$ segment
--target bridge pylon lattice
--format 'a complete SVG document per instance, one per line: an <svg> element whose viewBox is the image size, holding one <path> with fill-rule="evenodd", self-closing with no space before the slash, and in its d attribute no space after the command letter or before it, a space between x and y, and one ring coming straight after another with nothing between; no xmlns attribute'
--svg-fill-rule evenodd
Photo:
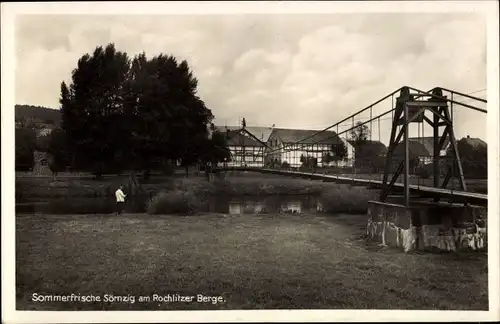
<svg viewBox="0 0 500 324"><path fill-rule="evenodd" d="M467 191L453 126L453 119L450 114L447 97L443 95L442 88L435 88L429 93L411 93L409 87L402 87L396 102L390 138L381 189L380 201L385 202L389 194L393 189L397 179L402 175L404 179L404 203L409 208L410 200L410 156L409 135L410 125L426 123L432 127L433 149L432 172L433 182L433 187L445 189L454 175L454 170L458 171L458 178L460 186L463 191ZM448 163L446 174L441 183L441 159L440 153L444 148L447 141L450 145L453 161L451 167ZM397 147L403 146L403 154L394 154ZM392 172L392 168L395 164L397 168ZM393 178L388 180L391 173Z"/></svg>

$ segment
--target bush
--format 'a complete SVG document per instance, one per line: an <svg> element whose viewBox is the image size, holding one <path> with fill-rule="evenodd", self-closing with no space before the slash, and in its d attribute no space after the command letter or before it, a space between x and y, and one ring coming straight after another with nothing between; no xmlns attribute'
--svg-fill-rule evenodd
<svg viewBox="0 0 500 324"><path fill-rule="evenodd" d="M427 179L430 178L431 174L431 171L429 167L424 166L422 167L417 168L416 173L417 176L423 179Z"/></svg>
<svg viewBox="0 0 500 324"><path fill-rule="evenodd" d="M285 168L286 169L290 168L290 164L286 161L285 161L281 164L281 168Z"/></svg>
<svg viewBox="0 0 500 324"><path fill-rule="evenodd" d="M148 201L147 210L149 214L186 214L191 215L199 211L204 204L204 200L202 196L196 194L193 190L176 188L172 191L162 191Z"/></svg>
<svg viewBox="0 0 500 324"><path fill-rule="evenodd" d="M323 211L329 213L366 213L368 208L368 201L377 199L376 192L363 187L352 187L348 185L339 185L338 187L326 190L322 194L319 199L319 201L323 207Z"/></svg>
<svg viewBox="0 0 500 324"><path fill-rule="evenodd" d="M163 175L172 176L175 172L176 167L175 164L169 161L167 162L165 162L162 166Z"/></svg>

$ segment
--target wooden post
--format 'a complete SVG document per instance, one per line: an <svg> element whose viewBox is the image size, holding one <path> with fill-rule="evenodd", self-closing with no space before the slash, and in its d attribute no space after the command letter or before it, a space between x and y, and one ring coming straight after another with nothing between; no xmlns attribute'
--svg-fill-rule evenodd
<svg viewBox="0 0 500 324"><path fill-rule="evenodd" d="M408 105L404 102L404 195L405 207L409 207L410 203L409 182L409 147L408 138L409 133L408 110Z"/></svg>

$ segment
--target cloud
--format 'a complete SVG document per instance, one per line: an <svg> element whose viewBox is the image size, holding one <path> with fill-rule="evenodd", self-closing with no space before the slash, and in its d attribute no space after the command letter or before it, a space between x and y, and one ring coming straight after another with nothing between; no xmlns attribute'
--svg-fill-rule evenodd
<svg viewBox="0 0 500 324"><path fill-rule="evenodd" d="M98 46L111 42L132 56L143 51L150 57L162 53L174 55L180 60L187 60L199 81L199 93L218 120L235 125L240 117L245 117L249 124L291 127L327 126L364 107L403 85L408 85L427 90L437 85L465 92L486 88L486 33L484 16L473 14L388 14L201 16L25 16L17 19L16 31L17 43L16 102L58 107L60 81L67 80L79 57ZM477 128L479 136L485 138L484 127L473 127L487 120L473 113L456 110L458 136ZM391 107L389 102L374 108L374 115Z"/></svg>

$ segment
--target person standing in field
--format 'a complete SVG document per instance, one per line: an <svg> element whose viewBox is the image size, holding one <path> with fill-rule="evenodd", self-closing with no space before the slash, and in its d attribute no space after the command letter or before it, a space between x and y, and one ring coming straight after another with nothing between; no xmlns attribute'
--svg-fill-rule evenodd
<svg viewBox="0 0 500 324"><path fill-rule="evenodd" d="M115 193L117 205L117 214L121 214L123 211L125 202L125 198L126 196L123 191L123 187L121 184L119 188Z"/></svg>

